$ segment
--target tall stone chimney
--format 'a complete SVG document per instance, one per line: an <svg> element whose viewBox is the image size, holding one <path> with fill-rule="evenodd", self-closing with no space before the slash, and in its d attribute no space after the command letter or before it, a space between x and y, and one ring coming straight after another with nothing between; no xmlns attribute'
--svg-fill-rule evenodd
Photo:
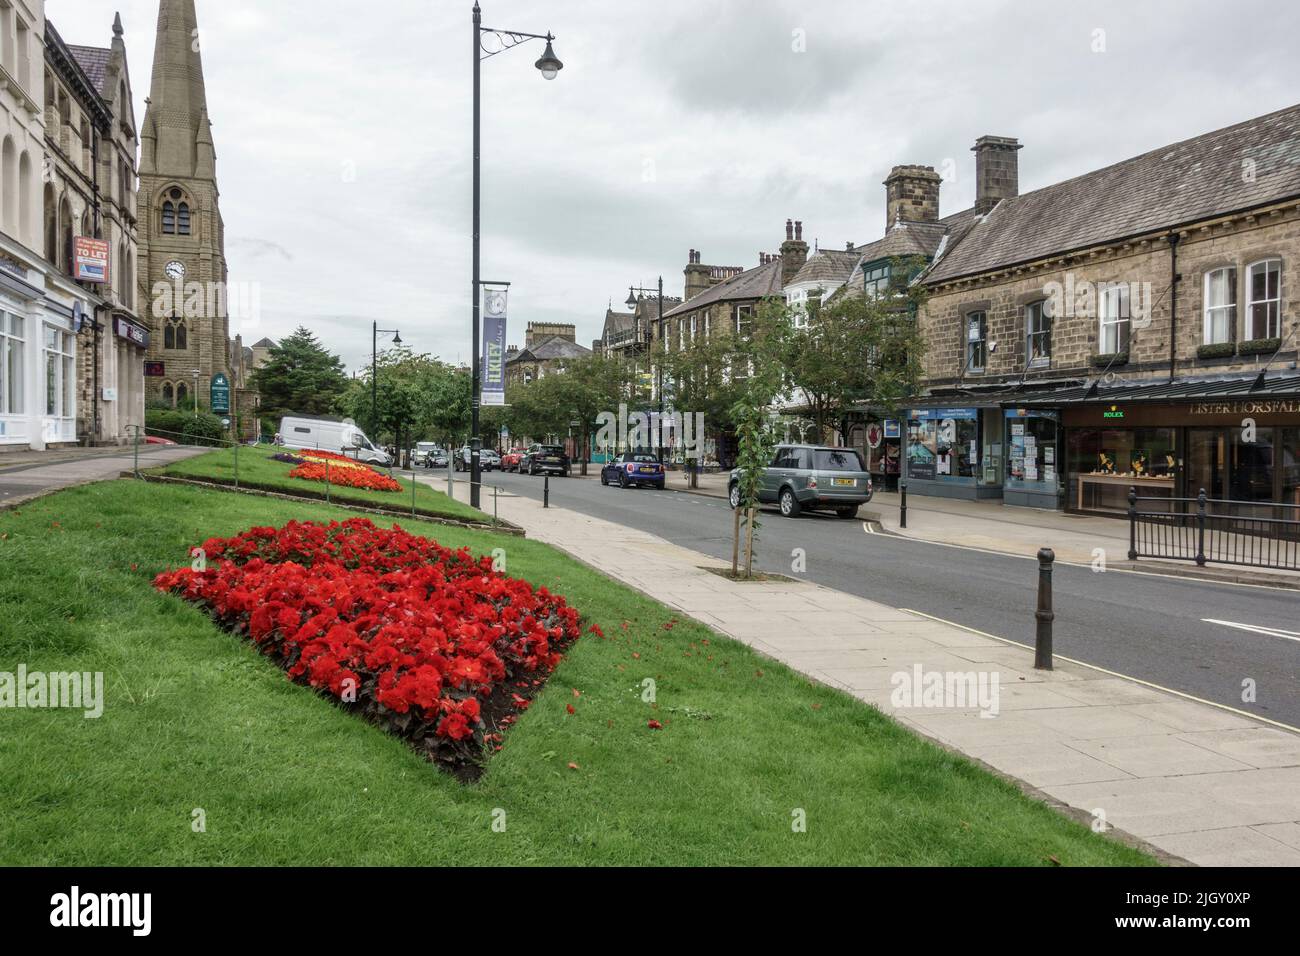
<svg viewBox="0 0 1300 956"><path fill-rule="evenodd" d="M698 250L690 249L688 259L688 263L684 270L685 280L684 299L689 300L709 288L711 283L709 266L701 264L701 254Z"/></svg>
<svg viewBox="0 0 1300 956"><path fill-rule="evenodd" d="M789 284L807 261L809 248L807 243L802 238L802 221L787 220L786 227L786 241L780 246L780 257L782 261L782 286Z"/></svg>
<svg viewBox="0 0 1300 956"><path fill-rule="evenodd" d="M987 215L1002 199L1013 198L1018 195L1018 152L1023 146L1014 138L986 135L979 138L972 150L976 155L976 199L974 209L977 215Z"/></svg>
<svg viewBox="0 0 1300 956"><path fill-rule="evenodd" d="M887 215L886 230L892 228L899 219L906 221L934 222L939 219L939 197L942 178L932 166L902 165L893 168L884 183L887 191Z"/></svg>

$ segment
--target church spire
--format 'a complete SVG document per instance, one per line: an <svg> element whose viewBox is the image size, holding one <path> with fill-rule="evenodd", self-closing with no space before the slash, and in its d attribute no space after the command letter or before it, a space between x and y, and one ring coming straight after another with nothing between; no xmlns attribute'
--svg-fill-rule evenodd
<svg viewBox="0 0 1300 956"><path fill-rule="evenodd" d="M145 128L155 139L151 145L146 136L146 148L140 171L166 176L188 177L197 174L212 177L216 172L209 167L198 173L201 137L206 133L206 96L194 0L160 0L157 34L148 112L145 119Z"/></svg>

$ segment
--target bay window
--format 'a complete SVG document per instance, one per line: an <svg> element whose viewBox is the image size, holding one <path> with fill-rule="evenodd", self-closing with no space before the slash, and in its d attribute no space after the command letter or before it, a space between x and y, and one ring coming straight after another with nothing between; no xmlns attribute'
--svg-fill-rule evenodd
<svg viewBox="0 0 1300 956"><path fill-rule="evenodd" d="M1232 343L1236 326L1237 292L1237 271L1235 267L1226 267L1209 272L1205 276L1204 300L1205 306L1203 337L1203 344L1210 345Z"/></svg>
<svg viewBox="0 0 1300 956"><path fill-rule="evenodd" d="M1253 341L1280 337L1280 293L1281 259L1271 259L1254 263L1248 267L1247 280L1247 323L1246 338Z"/></svg>
<svg viewBox="0 0 1300 956"><path fill-rule="evenodd" d="M45 358L46 417L75 418L75 393L76 387L74 338L71 334L47 325L45 329L44 353Z"/></svg>
<svg viewBox="0 0 1300 956"><path fill-rule="evenodd" d="M0 311L0 414L21 414L24 410L23 392L24 354L25 339L24 334L25 318Z"/></svg>

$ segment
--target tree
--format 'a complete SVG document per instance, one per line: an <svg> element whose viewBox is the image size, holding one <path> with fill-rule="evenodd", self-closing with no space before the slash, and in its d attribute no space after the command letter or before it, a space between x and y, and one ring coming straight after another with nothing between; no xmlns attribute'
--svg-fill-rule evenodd
<svg viewBox="0 0 1300 956"><path fill-rule="evenodd" d="M788 385L802 393L818 429L819 441L824 441L831 424L839 428L841 435L848 435L847 414L853 406L864 405L893 410L915 390L920 376L924 346L914 318L924 296L920 286L912 287L907 280L920 265L912 260L895 260L890 272L900 279L890 294L882 296L838 296L824 307L810 310L806 329L786 325L779 351Z"/></svg>
<svg viewBox="0 0 1300 956"><path fill-rule="evenodd" d="M305 327L299 327L296 331L270 350L268 361L252 372L251 383L260 394L262 413L278 418L288 414L319 415L331 413L350 384L340 357L329 353Z"/></svg>

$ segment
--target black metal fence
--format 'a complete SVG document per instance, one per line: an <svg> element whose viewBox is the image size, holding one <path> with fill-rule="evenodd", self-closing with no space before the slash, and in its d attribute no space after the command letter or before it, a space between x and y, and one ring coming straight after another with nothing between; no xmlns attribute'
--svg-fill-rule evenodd
<svg viewBox="0 0 1300 956"><path fill-rule="evenodd" d="M1129 492L1130 561L1145 558L1194 561L1199 567L1214 563L1286 570L1300 570L1300 505L1212 500L1203 489L1197 498L1139 497L1134 486Z"/></svg>

